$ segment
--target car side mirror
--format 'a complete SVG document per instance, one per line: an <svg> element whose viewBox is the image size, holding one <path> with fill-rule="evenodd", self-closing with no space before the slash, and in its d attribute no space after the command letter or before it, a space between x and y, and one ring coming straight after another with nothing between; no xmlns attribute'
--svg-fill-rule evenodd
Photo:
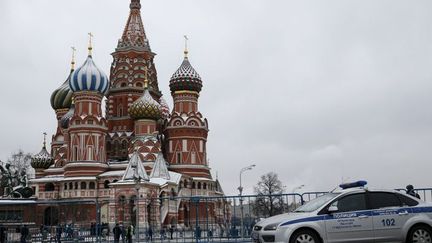
<svg viewBox="0 0 432 243"><path fill-rule="evenodd" d="M336 206L330 206L327 211L330 213L334 213L338 211L338 207Z"/></svg>

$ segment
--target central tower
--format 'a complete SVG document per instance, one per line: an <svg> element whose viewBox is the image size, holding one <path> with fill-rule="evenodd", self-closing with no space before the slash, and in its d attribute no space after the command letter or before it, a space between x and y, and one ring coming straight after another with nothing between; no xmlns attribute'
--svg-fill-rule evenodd
<svg viewBox="0 0 432 243"><path fill-rule="evenodd" d="M144 28L140 11L141 7L140 0L131 0L130 7L130 13L122 35L118 42L117 47L112 55L113 59L110 75L110 87L107 96L107 117L109 133L109 137L107 143L107 155L109 160L127 160L128 156L128 146L134 133L134 119L128 115L128 110L134 101L141 97L144 91L145 78L147 77L148 81L148 91L155 100L159 101L162 94L159 90L156 69L153 61L155 54L151 50Z"/></svg>

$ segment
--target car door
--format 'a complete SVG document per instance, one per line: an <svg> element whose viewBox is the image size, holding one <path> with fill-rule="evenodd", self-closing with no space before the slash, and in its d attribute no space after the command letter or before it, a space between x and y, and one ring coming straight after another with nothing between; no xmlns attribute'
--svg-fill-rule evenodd
<svg viewBox="0 0 432 243"><path fill-rule="evenodd" d="M403 237L402 228L409 218L411 210L409 207L402 207L402 203L399 198L397 194L390 192L369 192L368 197L372 214L374 229L374 234L375 242L401 242L404 240Z"/></svg>
<svg viewBox="0 0 432 243"><path fill-rule="evenodd" d="M373 226L371 212L367 210L366 197L364 192L360 193L350 194L337 199L328 205L329 206L337 207L338 211L327 214L325 222L327 241L332 243L341 242L373 242Z"/></svg>

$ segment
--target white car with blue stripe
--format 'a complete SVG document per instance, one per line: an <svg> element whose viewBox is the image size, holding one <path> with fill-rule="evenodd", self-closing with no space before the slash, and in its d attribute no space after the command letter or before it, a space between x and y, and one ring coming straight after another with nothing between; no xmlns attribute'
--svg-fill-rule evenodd
<svg viewBox="0 0 432 243"><path fill-rule="evenodd" d="M341 185L342 190L329 193L310 201L293 212L270 217L259 222L255 225L252 234L252 239L256 242L315 243L380 242L397 242L418 243L425 242L432 243L432 204L424 202L412 196L393 190L372 190L364 188L365 181L358 182Z"/></svg>

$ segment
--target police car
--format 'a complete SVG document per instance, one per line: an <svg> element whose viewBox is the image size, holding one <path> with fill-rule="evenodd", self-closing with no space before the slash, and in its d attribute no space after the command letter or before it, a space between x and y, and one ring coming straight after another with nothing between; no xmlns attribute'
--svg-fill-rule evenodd
<svg viewBox="0 0 432 243"><path fill-rule="evenodd" d="M365 188L365 180L341 185L342 190L331 192L308 202L293 212L270 217L259 222L253 227L252 239L256 242L312 243L355 242L407 242L411 243L432 242L432 204L426 203L411 196L392 190L371 190Z"/></svg>

